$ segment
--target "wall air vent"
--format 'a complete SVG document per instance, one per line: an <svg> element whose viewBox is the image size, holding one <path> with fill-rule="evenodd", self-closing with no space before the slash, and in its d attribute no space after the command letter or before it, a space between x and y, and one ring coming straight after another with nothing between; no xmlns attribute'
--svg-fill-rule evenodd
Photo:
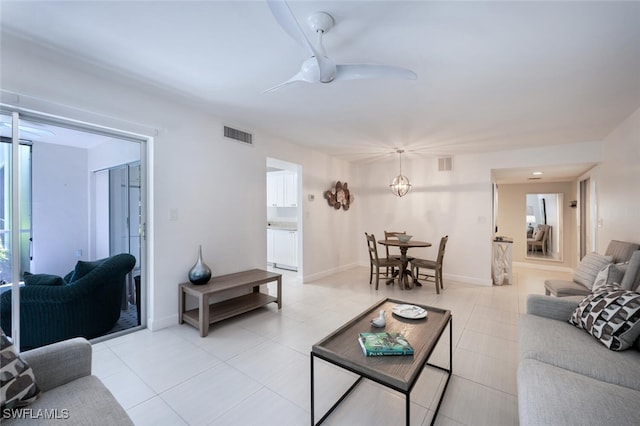
<svg viewBox="0 0 640 426"><path fill-rule="evenodd" d="M224 125L224 136L228 138L232 139L248 144L252 145L252 134L236 129Z"/></svg>
<svg viewBox="0 0 640 426"><path fill-rule="evenodd" d="M439 157L438 160L438 171L452 171L452 157Z"/></svg>

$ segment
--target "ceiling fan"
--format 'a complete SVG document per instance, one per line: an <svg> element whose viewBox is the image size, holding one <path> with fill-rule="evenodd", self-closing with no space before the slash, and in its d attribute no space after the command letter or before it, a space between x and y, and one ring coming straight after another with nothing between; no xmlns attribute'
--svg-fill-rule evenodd
<svg viewBox="0 0 640 426"><path fill-rule="evenodd" d="M388 78L395 79L407 79L414 80L418 77L413 71L400 67L384 65L364 64L337 64L327 56L322 41L323 35L330 30L334 23L333 17L325 12L316 12L309 16L308 21L311 28L317 35L317 42L316 47L310 42L296 20L287 3L283 0L266 0L272 13L279 24L290 36L306 49L310 56L301 66L300 71L288 80L265 91L270 92L290 84L298 82L321 83L329 83L339 80L370 79Z"/></svg>

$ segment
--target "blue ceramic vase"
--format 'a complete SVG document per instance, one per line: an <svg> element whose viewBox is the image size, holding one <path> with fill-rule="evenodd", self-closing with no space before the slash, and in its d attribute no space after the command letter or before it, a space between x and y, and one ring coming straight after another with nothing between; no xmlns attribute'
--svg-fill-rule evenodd
<svg viewBox="0 0 640 426"><path fill-rule="evenodd" d="M211 270L203 261L202 258L201 246L199 246L198 257L196 263L190 270L188 275L190 282L196 285L202 285L208 283L212 275Z"/></svg>

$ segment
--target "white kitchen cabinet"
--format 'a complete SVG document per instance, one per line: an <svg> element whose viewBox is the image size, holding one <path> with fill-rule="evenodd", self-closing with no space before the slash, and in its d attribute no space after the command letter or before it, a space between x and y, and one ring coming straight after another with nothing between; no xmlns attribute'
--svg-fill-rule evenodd
<svg viewBox="0 0 640 426"><path fill-rule="evenodd" d="M275 232L271 229L267 229L267 263L269 264L273 264L274 262L274 237L273 232Z"/></svg>
<svg viewBox="0 0 640 426"><path fill-rule="evenodd" d="M297 174L289 171L280 171L278 172L269 172L267 175L267 206L274 207L297 207Z"/></svg>
<svg viewBox="0 0 640 426"><path fill-rule="evenodd" d="M297 231L281 230L272 230L273 234L273 265L279 267L289 269L297 270L298 263L297 256Z"/></svg>
<svg viewBox="0 0 640 426"><path fill-rule="evenodd" d="M284 202L283 189L283 179L282 175L277 172L271 172L267 174L267 206L272 207L276 207L280 206Z"/></svg>
<svg viewBox="0 0 640 426"><path fill-rule="evenodd" d="M283 191L284 195L283 200L283 205L286 207L297 207L297 174L293 173L285 173L283 176Z"/></svg>

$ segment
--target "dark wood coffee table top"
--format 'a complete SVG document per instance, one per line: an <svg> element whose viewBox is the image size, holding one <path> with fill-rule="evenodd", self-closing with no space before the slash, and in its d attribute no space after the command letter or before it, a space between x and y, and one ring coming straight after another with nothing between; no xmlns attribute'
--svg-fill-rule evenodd
<svg viewBox="0 0 640 426"><path fill-rule="evenodd" d="M312 347L312 353L333 363L360 374L377 380L401 391L409 391L417 379L449 321L451 317L451 311L433 307L392 299L383 299L347 323ZM414 356L385 356L369 357L365 356L358 341L358 337L360 332L398 332L404 334L414 349ZM392 313L392 308L399 304L413 304L428 310L427 318L414 320L402 318ZM371 319L377 317L380 310L385 310L386 324L384 328L373 327L370 323Z"/></svg>

